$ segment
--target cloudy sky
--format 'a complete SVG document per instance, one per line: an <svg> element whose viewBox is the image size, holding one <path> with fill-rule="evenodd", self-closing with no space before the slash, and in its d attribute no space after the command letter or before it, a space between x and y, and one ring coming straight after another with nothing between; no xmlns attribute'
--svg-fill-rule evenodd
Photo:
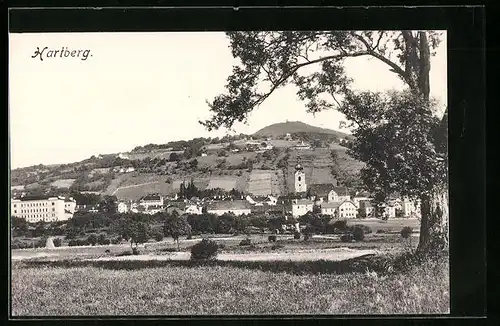
<svg viewBox="0 0 500 326"><path fill-rule="evenodd" d="M206 102L224 90L224 85L234 63L226 36L221 32L187 32L183 33L65 33L9 34L9 95L11 158L11 167L15 168L39 164L69 163L87 158L92 155L128 151L136 146L204 136L222 136L228 131L224 130L209 133L197 122L211 117ZM301 121L313 125L338 130L343 115L335 111L322 112L314 116L305 112L304 104L298 100L293 85L278 90L250 115L248 125L238 124L234 129L239 133L252 133L270 124L287 121ZM346 60L346 71L354 79L355 89L378 91L402 88L402 83L384 64L374 59L360 57ZM446 34L431 64L431 93L443 107L447 104L446 55ZM91 50L86 61L79 58L32 58L37 47L50 49Z"/></svg>

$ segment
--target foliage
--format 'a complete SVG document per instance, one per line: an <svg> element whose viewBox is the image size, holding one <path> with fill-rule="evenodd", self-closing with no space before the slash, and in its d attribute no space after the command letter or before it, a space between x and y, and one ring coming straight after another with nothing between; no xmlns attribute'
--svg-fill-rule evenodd
<svg viewBox="0 0 500 326"><path fill-rule="evenodd" d="M212 240L205 238L199 242L194 245L191 249L191 259L194 260L212 260L216 258L218 249L218 246L216 242Z"/></svg>
<svg viewBox="0 0 500 326"><path fill-rule="evenodd" d="M246 239L241 240L239 244L239 246L248 246L252 244L251 241L251 239L250 238L246 238Z"/></svg>
<svg viewBox="0 0 500 326"><path fill-rule="evenodd" d="M353 229L352 233L354 240L359 241L363 241L365 237L365 232L363 228L359 226L355 226Z"/></svg>
<svg viewBox="0 0 500 326"><path fill-rule="evenodd" d="M414 230L410 227L408 226L404 226L406 227L403 227L400 233L401 237L405 239L409 238L411 235L413 231Z"/></svg>
<svg viewBox="0 0 500 326"><path fill-rule="evenodd" d="M96 234L91 234L87 239L88 243L93 246L95 246L97 244L98 240L98 238Z"/></svg>
<svg viewBox="0 0 500 326"><path fill-rule="evenodd" d="M165 220L164 227L164 236L171 236L177 244L179 248L179 237L182 235L187 235L191 233L191 228L185 216L180 216L178 217L174 216L170 216Z"/></svg>
<svg viewBox="0 0 500 326"><path fill-rule="evenodd" d="M375 195L376 201L383 201L387 195L397 191L404 195L419 197L422 201L422 214L421 235L419 247L426 248L432 237L442 237L447 243L447 211L436 215L436 203L446 187L447 176L446 127L447 111L441 120L435 117L435 109L430 100L430 59L440 42L440 32L403 30L399 31L309 31L227 32L233 57L239 59L239 64L234 66L225 86L226 92L217 96L208 104L213 116L205 121L200 121L209 131L223 127L230 128L237 122L246 122L250 112L265 101L276 90L290 83L296 85L298 98L304 101L308 112L314 113L327 109L335 108L345 115L350 125L355 141L349 144L349 155L366 163L366 167L362 170L361 177ZM363 56L374 58L383 63L408 86L409 91L384 94L352 91L352 80L345 74L344 59ZM307 69L319 65L317 70Z"/></svg>
<svg viewBox="0 0 500 326"><path fill-rule="evenodd" d="M294 239L300 239L301 237L301 233L297 231L295 231L294 234Z"/></svg>
<svg viewBox="0 0 500 326"><path fill-rule="evenodd" d="M341 241L344 242L351 242L355 239L354 238L353 234L349 233L345 233L347 234L342 234L340 238Z"/></svg>
<svg viewBox="0 0 500 326"><path fill-rule="evenodd" d="M61 238L54 238L53 241L54 246L56 247L60 247L62 245L62 241Z"/></svg>
<svg viewBox="0 0 500 326"><path fill-rule="evenodd" d="M276 242L277 240L277 239L276 235L272 235L268 236L268 241L271 242Z"/></svg>

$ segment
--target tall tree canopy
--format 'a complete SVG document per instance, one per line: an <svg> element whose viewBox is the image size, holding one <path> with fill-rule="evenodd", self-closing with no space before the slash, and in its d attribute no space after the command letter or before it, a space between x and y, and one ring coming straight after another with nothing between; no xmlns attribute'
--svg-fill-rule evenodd
<svg viewBox="0 0 500 326"><path fill-rule="evenodd" d="M381 196L394 191L421 199L422 207L421 233L419 249L426 251L432 247L436 239L447 241L448 227L446 183L446 113L442 123L434 115L434 108L430 95L430 59L440 42L440 33L428 31L318 31L296 32L292 31L274 32L227 32L233 56L239 59L227 81L226 92L215 97L209 104L213 117L201 122L209 131L222 127L230 128L237 122L246 122L249 113L279 88L289 84L296 85L298 98L304 101L308 112L314 113L327 109L336 109L343 113L349 121L356 140L350 151L352 155L368 164L362 175L365 184ZM344 70L344 59L355 57L371 57L380 60L407 85L407 91L396 94L384 94L353 91L351 79Z"/></svg>

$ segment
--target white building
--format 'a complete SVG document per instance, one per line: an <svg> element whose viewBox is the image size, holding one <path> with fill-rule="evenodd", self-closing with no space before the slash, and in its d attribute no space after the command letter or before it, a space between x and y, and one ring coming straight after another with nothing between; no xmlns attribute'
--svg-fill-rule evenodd
<svg viewBox="0 0 500 326"><path fill-rule="evenodd" d="M49 222L58 221L64 221L72 218L76 207L76 202L71 198L67 199L63 197L31 197L26 196L18 199L11 199L11 215L25 219L28 223L35 223L41 221Z"/></svg>
<svg viewBox="0 0 500 326"><path fill-rule="evenodd" d="M366 192L359 192L353 197L353 201L358 208L360 208L360 201L366 200L370 200L370 194Z"/></svg>
<svg viewBox="0 0 500 326"><path fill-rule="evenodd" d="M297 164L295 168L295 192L298 193L305 192L307 191L307 187L305 178L305 174L303 168L300 164Z"/></svg>
<svg viewBox="0 0 500 326"><path fill-rule="evenodd" d="M331 190L328 194L328 201L331 202L336 202L349 201L351 200L348 188L344 187L335 187L335 188Z"/></svg>
<svg viewBox="0 0 500 326"><path fill-rule="evenodd" d="M334 216L340 218L357 218L358 209L353 201L345 200L341 202L333 202L323 203L321 206L321 210L322 214Z"/></svg>
<svg viewBox="0 0 500 326"><path fill-rule="evenodd" d="M147 211L149 208L153 208L162 207L164 203L164 199L162 195L158 194L149 194L140 199L139 204L139 205L144 207Z"/></svg>
<svg viewBox="0 0 500 326"><path fill-rule="evenodd" d="M306 199L294 199L292 203L292 213L293 217L298 217L304 215L308 212L312 212L313 210L314 202L310 200Z"/></svg>
<svg viewBox="0 0 500 326"><path fill-rule="evenodd" d="M122 202L118 203L117 209L118 213L127 213L129 211L129 207L125 202Z"/></svg>
<svg viewBox="0 0 500 326"><path fill-rule="evenodd" d="M402 208L403 214L405 217L414 216L421 216L420 205L420 201L414 201L410 200L407 198L405 198L402 203Z"/></svg>
<svg viewBox="0 0 500 326"><path fill-rule="evenodd" d="M202 207L201 207L197 205L191 204L193 205L187 205L185 209L185 213L187 214L196 215L201 215L202 213Z"/></svg>
<svg viewBox="0 0 500 326"><path fill-rule="evenodd" d="M245 200L235 200L233 201L215 201L209 204L207 210L208 213L218 215L222 215L226 213L231 213L235 215L251 214L251 207L249 203Z"/></svg>

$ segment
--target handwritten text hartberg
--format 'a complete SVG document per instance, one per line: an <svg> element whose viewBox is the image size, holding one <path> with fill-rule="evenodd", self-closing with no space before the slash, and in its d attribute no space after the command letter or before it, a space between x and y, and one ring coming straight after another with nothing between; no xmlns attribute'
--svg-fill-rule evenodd
<svg viewBox="0 0 500 326"><path fill-rule="evenodd" d="M65 58L69 57L76 58L81 58L81 60L87 60L90 54L90 50L70 50L66 47L61 47L61 49L48 49L48 46L41 49L38 46L33 55L32 58L36 58L38 56L42 62L45 58Z"/></svg>

